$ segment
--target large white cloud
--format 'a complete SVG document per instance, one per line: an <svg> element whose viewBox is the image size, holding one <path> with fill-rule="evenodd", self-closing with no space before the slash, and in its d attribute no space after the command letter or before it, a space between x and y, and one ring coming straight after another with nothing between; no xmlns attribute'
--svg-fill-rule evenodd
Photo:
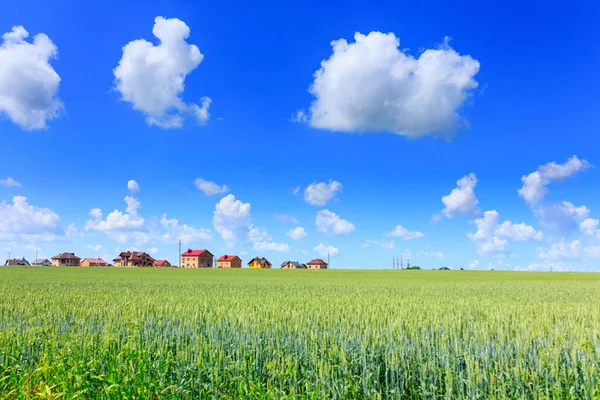
<svg viewBox="0 0 600 400"><path fill-rule="evenodd" d="M305 190L304 194L304 198L306 202L312 205L319 206L323 206L335 196L342 188L342 184L334 180L330 180L329 183L322 182L310 184Z"/></svg>
<svg viewBox="0 0 600 400"><path fill-rule="evenodd" d="M452 190L450 194L442 197L442 201L445 207L442 211L443 215L449 218L459 215L472 216L478 215L480 212L479 208L477 207L478 201L474 193L474 189L478 181L476 176L474 173L470 173L457 181L457 187Z"/></svg>
<svg viewBox="0 0 600 400"><path fill-rule="evenodd" d="M50 64L50 60L57 56L57 48L47 35L42 33L35 35L32 42L27 41L29 34L22 26L14 26L11 31L2 36L3 41L0 45L0 114L4 114L17 125L26 130L46 129L47 121L58 116L63 106L57 95L61 78Z"/></svg>
<svg viewBox="0 0 600 400"><path fill-rule="evenodd" d="M410 240L424 237L424 233L417 231L410 231L402 226L403 225L397 225L393 231L387 232L385 234L386 236L390 236L397 237L404 240Z"/></svg>
<svg viewBox="0 0 600 400"><path fill-rule="evenodd" d="M187 75L195 69L202 61L204 57L197 46L188 44L186 40L190 34L190 29L184 22L176 18L168 19L161 17L156 17L152 33L160 42L157 46L143 39L131 41L123 47L123 54L118 66L114 69L115 83L116 90L121 94L124 100L130 102L135 109L145 114L147 123L165 128L181 127L186 114L192 115L198 122L203 123L207 121L209 117L208 109L212 100L207 97L201 98L200 105L192 103L186 104L181 97L185 87L184 83Z"/></svg>
<svg viewBox="0 0 600 400"><path fill-rule="evenodd" d="M339 254L339 249L335 247L331 246L323 245L325 244L321 243L315 247L314 250L315 251L320 255L318 256L324 257L331 256L331 257L335 256Z"/></svg>
<svg viewBox="0 0 600 400"><path fill-rule="evenodd" d="M497 211L491 210L484 213L482 217L475 220L477 228L476 232L467 234L467 237L477 244L479 254L491 254L504 252L508 244L508 240L519 241L539 241L543 239L543 233L524 223L515 224L510 221L505 221L499 225L499 215Z"/></svg>
<svg viewBox="0 0 600 400"><path fill-rule="evenodd" d="M230 189L225 185L219 185L212 181L205 180L201 178L195 178L194 184L198 190L202 191L205 195L209 196L227 193Z"/></svg>
<svg viewBox="0 0 600 400"><path fill-rule="evenodd" d="M308 121L312 127L345 132L388 132L414 137L429 135L439 135L446 136L454 131L461 119L458 112L472 90L478 86L474 78L479 69L479 62L468 55L462 56L449 47L447 38L440 48L426 50L417 58L398 49L401 41L392 33L371 32L367 35L355 32L353 44L341 39L331 42L333 53L329 58L321 62L321 67L314 75L314 81L309 90L315 97L309 112L299 111L295 118L300 121Z"/></svg>
<svg viewBox="0 0 600 400"><path fill-rule="evenodd" d="M69 240L74 234L76 230L71 224L66 231L60 226L59 217L55 212L47 208L34 206L29 204L26 197L16 196L12 200L12 204L4 201L0 203L0 241L52 241Z"/></svg>
<svg viewBox="0 0 600 400"><path fill-rule="evenodd" d="M350 234L355 231L355 226L348 221L341 218L336 214L328 210L322 210L318 212L316 219L316 226L318 231L323 233L337 235L341 235Z"/></svg>
<svg viewBox="0 0 600 400"><path fill-rule="evenodd" d="M517 191L532 207L542 201L548 192L547 185L554 181L563 180L591 167L591 165L587 160L583 160L574 155L565 164L559 164L555 162L550 162L537 168L537 170L521 178L523 183L523 187Z"/></svg>

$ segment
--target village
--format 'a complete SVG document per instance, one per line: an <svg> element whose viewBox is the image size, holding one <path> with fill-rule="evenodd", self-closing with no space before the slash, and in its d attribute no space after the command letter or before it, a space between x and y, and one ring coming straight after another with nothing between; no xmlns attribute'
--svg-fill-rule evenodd
<svg viewBox="0 0 600 400"><path fill-rule="evenodd" d="M180 254L180 266L173 265L167 260L159 260L154 258L146 252L134 251L128 251L122 252L110 263L99 257L87 258L81 258L74 253L66 252L56 255L50 259L36 259L31 263L24 258L9 258L5 261L4 266L61 266L84 267L112 267L173 268L242 268L243 261L238 255L223 255L216 259L212 253L205 249L196 250L189 249ZM320 258L316 258L305 264L297 261L286 261L281 264L280 269L328 269L329 264ZM256 256L247 263L247 267L253 269L272 269L272 263L265 258Z"/></svg>

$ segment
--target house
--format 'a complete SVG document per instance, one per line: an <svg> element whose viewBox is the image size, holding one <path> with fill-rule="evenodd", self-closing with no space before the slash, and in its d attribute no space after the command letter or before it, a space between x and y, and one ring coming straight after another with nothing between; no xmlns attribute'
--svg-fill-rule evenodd
<svg viewBox="0 0 600 400"><path fill-rule="evenodd" d="M154 266L155 259L148 254L144 252L130 251L120 253L119 257L114 259L114 267L150 267Z"/></svg>
<svg viewBox="0 0 600 400"><path fill-rule="evenodd" d="M7 266L30 266L30 264L25 258L21 258L19 259L7 259L4 265Z"/></svg>
<svg viewBox="0 0 600 400"><path fill-rule="evenodd" d="M242 266L242 261L238 256L234 255L222 255L217 261L217 268L241 268Z"/></svg>
<svg viewBox="0 0 600 400"><path fill-rule="evenodd" d="M324 261L321 259L314 259L307 263L307 268L310 269L326 269L328 268L328 264Z"/></svg>
<svg viewBox="0 0 600 400"><path fill-rule="evenodd" d="M285 262L281 264L281 268L284 269L305 269L308 267L304 264L302 264L296 261L285 261Z"/></svg>
<svg viewBox="0 0 600 400"><path fill-rule="evenodd" d="M84 258L81 262L80 266L110 266L110 264L101 258Z"/></svg>
<svg viewBox="0 0 600 400"><path fill-rule="evenodd" d="M188 249L187 251L181 254L181 268L212 268L214 255L207 250L196 250Z"/></svg>
<svg viewBox="0 0 600 400"><path fill-rule="evenodd" d="M172 267L168 260L156 260L154 264L155 267Z"/></svg>
<svg viewBox="0 0 600 400"><path fill-rule="evenodd" d="M81 258L72 253L65 252L52 257L52 265L55 266L79 266Z"/></svg>
<svg viewBox="0 0 600 400"><path fill-rule="evenodd" d="M46 259L36 259L33 263L32 265L37 266L51 266L52 264L50 260Z"/></svg>
<svg viewBox="0 0 600 400"><path fill-rule="evenodd" d="M256 257L249 262L248 263L248 268L271 268L272 265L266 258Z"/></svg>

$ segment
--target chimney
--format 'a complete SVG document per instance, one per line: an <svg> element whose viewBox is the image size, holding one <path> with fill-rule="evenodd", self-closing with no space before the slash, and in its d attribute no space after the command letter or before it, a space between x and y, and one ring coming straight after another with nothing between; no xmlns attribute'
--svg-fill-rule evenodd
<svg viewBox="0 0 600 400"><path fill-rule="evenodd" d="M190 249L188 249L187 252L190 253L193 251Z"/></svg>

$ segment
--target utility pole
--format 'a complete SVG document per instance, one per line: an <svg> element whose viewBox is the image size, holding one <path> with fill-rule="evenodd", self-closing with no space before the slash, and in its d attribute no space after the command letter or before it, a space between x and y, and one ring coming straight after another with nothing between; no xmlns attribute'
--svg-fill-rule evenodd
<svg viewBox="0 0 600 400"><path fill-rule="evenodd" d="M179 252L178 254L179 266L181 269L181 239L179 239Z"/></svg>
<svg viewBox="0 0 600 400"><path fill-rule="evenodd" d="M408 258L407 263L407 269L410 268L410 261Z"/></svg>
<svg viewBox="0 0 600 400"><path fill-rule="evenodd" d="M38 262L37 261L38 255L38 251L36 248L35 252L35 256L34 263Z"/></svg>

